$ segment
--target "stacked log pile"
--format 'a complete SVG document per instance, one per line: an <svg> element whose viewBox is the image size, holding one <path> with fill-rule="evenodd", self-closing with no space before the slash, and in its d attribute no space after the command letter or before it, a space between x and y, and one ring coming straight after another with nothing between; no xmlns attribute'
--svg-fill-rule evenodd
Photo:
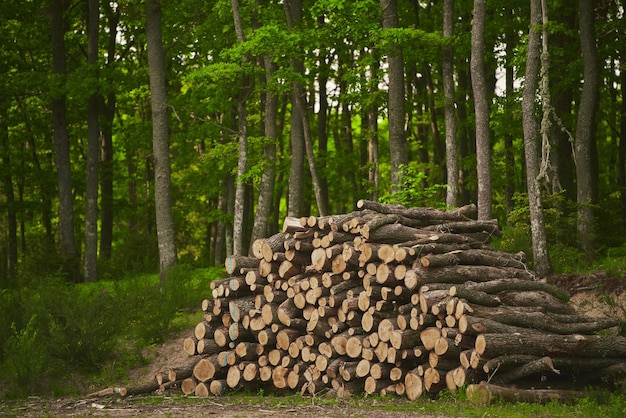
<svg viewBox="0 0 626 418"><path fill-rule="evenodd" d="M492 387L513 386L522 388L559 387L578 388L595 384L624 372L626 365L626 338L597 332L617 326L617 319L581 316L565 301L563 292L539 279L525 264L524 254L510 254L489 247L490 238L501 235L496 221L476 221L474 205L447 211L382 204L361 200L354 212L334 216L287 219L282 233L253 242L251 257L229 257L225 264L229 277L211 283L212 295L201 304L205 315L182 347L191 358L188 364L157 375L155 386L178 385L184 393L206 396L240 388L278 392L311 394L331 390L342 396L358 393L395 393L413 400L428 392L433 394L486 380L491 383L467 389L485 398Z"/></svg>

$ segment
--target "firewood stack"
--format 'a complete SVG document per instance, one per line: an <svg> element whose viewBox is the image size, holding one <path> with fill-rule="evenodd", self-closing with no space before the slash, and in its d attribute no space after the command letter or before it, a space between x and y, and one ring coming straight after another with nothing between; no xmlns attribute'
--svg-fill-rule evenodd
<svg viewBox="0 0 626 418"><path fill-rule="evenodd" d="M184 393L206 396L240 388L272 392L313 394L331 389L341 396L359 393L395 393L415 400L425 392L433 393L487 380L491 385L526 387L580 387L601 382L626 370L626 338L596 333L617 326L618 319L581 316L565 301L563 292L536 277L526 266L523 253L512 254L489 248L490 239L501 234L496 221L474 221L476 207L471 205L448 211L383 204L361 200L354 212L335 216L286 219L283 232L253 243L251 257L229 257L225 264L229 277L211 283L212 296L201 304L205 315L183 347L190 357L190 364L156 375L157 385L179 385Z"/></svg>

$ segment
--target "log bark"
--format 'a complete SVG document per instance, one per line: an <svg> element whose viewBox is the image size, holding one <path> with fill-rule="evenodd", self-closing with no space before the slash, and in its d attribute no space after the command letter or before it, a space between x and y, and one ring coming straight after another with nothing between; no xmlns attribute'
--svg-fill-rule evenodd
<svg viewBox="0 0 626 418"><path fill-rule="evenodd" d="M457 250L442 254L433 254L424 256L419 260L422 266L431 268L454 265L474 265L498 267L506 267L527 270L527 266L521 261L514 256L506 253L496 253L486 250L470 249L468 250Z"/></svg>
<svg viewBox="0 0 626 418"><path fill-rule="evenodd" d="M555 401L562 402L570 402L584 398L585 393L580 391L549 389L521 389L509 387L504 387L491 384L482 381L480 384L475 384L469 385L466 392L469 400L473 403L483 405L487 405L496 400L504 402L519 402L542 403L547 403Z"/></svg>
<svg viewBox="0 0 626 418"><path fill-rule="evenodd" d="M560 374L560 371L555 368L551 358L546 356L529 362L507 372L497 373L490 375L493 383L502 385L523 379L529 376L547 374Z"/></svg>
<svg viewBox="0 0 626 418"><path fill-rule="evenodd" d="M409 276L414 276L409 280L414 280L417 284L421 285L433 283L443 283L462 284L468 281L481 282L502 279L508 279L535 280L535 275L530 271L507 267L477 266L456 265L452 266L440 267L436 269L431 269L418 266L411 270L407 271L405 278L405 284Z"/></svg>
<svg viewBox="0 0 626 418"><path fill-rule="evenodd" d="M523 334L482 334L476 337L475 349L481 355L491 358L510 353L515 353L542 356L555 356L588 358L601 357L624 357L626 353L626 337L599 335L565 335L530 333Z"/></svg>
<svg viewBox="0 0 626 418"><path fill-rule="evenodd" d="M442 211L430 208L407 208L401 205L396 205L384 204L367 200L359 200L356 205L358 209L367 209L384 214L396 214L401 215L407 218L422 220L423 219L431 223L435 222L456 221L467 221L476 216L477 212L476 206L472 204L448 211Z"/></svg>
<svg viewBox="0 0 626 418"><path fill-rule="evenodd" d="M226 258L224 263L227 274L231 275L236 274L241 274L241 270L243 269L258 268L260 260L258 258L238 255L233 255Z"/></svg>
<svg viewBox="0 0 626 418"><path fill-rule="evenodd" d="M571 334L589 334L616 326L618 321L614 318L595 318L577 314L569 315L564 315L547 312L540 308L534 308L530 309L515 307L500 307L496 309L486 309L476 306L472 310L472 316L486 318L496 320L501 323L521 327L541 330L549 333L566 335Z"/></svg>
<svg viewBox="0 0 626 418"><path fill-rule="evenodd" d="M575 314L575 309L573 306L558 299L551 294L543 291L521 292L506 291L498 293L497 297L501 300L503 304L510 306L533 307L533 308L537 307L549 312L560 314Z"/></svg>

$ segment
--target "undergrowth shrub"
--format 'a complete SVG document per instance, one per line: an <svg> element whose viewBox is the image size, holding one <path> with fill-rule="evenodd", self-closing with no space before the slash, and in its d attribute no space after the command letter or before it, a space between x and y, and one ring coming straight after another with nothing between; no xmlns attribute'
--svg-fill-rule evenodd
<svg viewBox="0 0 626 418"><path fill-rule="evenodd" d="M0 379L9 382L21 382L20 391L11 395L16 396L42 392L46 384L58 384L59 378L75 373L92 376L102 373L110 373L112 363L117 368L128 369L144 362L142 348L165 341L178 326L188 330L191 325L183 320L191 312L199 312L202 299L210 295L209 281L226 276L223 268L200 269L192 270L184 266L173 268L164 284L159 283L158 274L133 275L121 280L79 284L71 284L60 278L51 277L29 280L28 284L17 288L0 290L0 367L7 372L0 373Z"/></svg>
<svg viewBox="0 0 626 418"><path fill-rule="evenodd" d="M585 268L586 264L577 246L576 223L576 211L575 204L567 201L562 194L547 194L543 196L544 212L544 219L551 263L555 273L566 273L580 270ZM505 223L502 227L503 237L494 241L494 247L509 252L515 252L522 251L526 254L529 266L533 267L533 251L530 224L530 213L527 194L519 193L514 196L515 204L515 209L510 212Z"/></svg>
<svg viewBox="0 0 626 418"><path fill-rule="evenodd" d="M13 382L12 391L16 394L28 393L39 388L42 383L42 378L49 362L49 356L45 340L41 335L41 331L38 327L38 318L34 314L23 329L17 329L15 323L11 324L12 335L7 338L3 347L3 351L4 355L2 365L3 374L9 381Z"/></svg>
<svg viewBox="0 0 626 418"><path fill-rule="evenodd" d="M8 341L15 333L15 327L19 330L25 326L28 319L24 320L20 307L19 294L15 289L0 289L0 318L2 318L0 321L0 364L2 364L4 357L5 345Z"/></svg>
<svg viewBox="0 0 626 418"><path fill-rule="evenodd" d="M81 284L72 286L68 285L61 288L54 296L54 300L47 300L47 310L50 316L48 327L51 355L63 361L88 370L97 370L99 366L113 356L123 321L123 310L118 305L114 294L108 289L95 286Z"/></svg>
<svg viewBox="0 0 626 418"><path fill-rule="evenodd" d="M397 190L385 195L381 196L380 201L384 203L401 204L408 207L431 207L439 209L445 209L445 194L446 184L438 184L428 185L428 175L417 168L410 166L400 166L402 182L397 189Z"/></svg>
<svg viewBox="0 0 626 418"><path fill-rule="evenodd" d="M111 280L115 281L125 279L129 277L144 274L153 274L158 273L159 260L158 251L158 245L156 235L140 234L130 232L121 238L114 245L112 251L112 255L110 260L99 260L98 265L98 269L101 281L107 281Z"/></svg>

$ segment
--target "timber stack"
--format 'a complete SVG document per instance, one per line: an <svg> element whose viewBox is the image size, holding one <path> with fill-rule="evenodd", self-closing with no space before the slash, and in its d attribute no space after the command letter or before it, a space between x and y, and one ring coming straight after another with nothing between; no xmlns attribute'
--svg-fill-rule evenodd
<svg viewBox="0 0 626 418"><path fill-rule="evenodd" d="M605 383L626 371L626 338L603 332L619 324L616 318L596 318L577 314L564 293L539 278L526 267L524 253L512 254L489 247L492 237L502 235L496 220L475 221L476 207L472 205L446 211L427 208L413 208L359 200L355 212L323 217L287 218L282 232L253 243L250 257L229 257L225 263L229 277L211 282L211 296L203 301L204 318L183 345L190 363L156 375L154 388L180 387L185 394L209 396L241 388L282 393L316 394L321 391L333 391L338 395L395 393L414 400L426 393L434 394L468 385L468 393L484 401L512 390L512 399L528 391L546 399L564 398L572 390Z"/></svg>

